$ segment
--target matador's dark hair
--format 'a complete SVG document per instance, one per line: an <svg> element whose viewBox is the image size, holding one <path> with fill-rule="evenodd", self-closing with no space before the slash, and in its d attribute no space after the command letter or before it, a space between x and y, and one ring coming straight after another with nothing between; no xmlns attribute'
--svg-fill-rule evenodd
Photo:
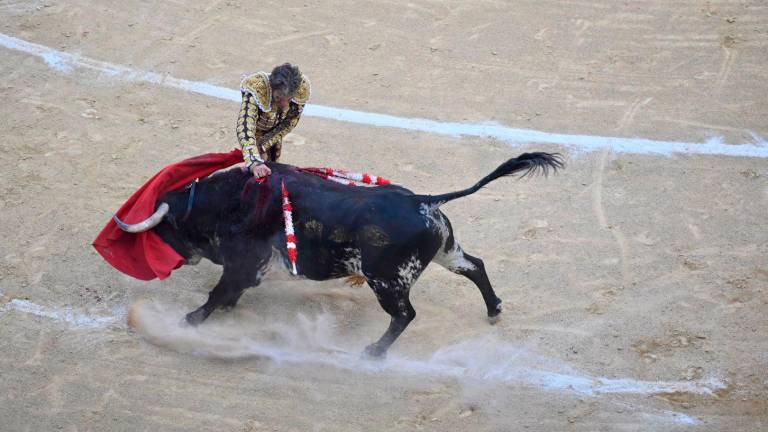
<svg viewBox="0 0 768 432"><path fill-rule="evenodd" d="M298 67L290 64L291 63L285 63L275 67L272 71L270 77L270 86L273 92L290 97L294 96L301 85L302 77Z"/></svg>

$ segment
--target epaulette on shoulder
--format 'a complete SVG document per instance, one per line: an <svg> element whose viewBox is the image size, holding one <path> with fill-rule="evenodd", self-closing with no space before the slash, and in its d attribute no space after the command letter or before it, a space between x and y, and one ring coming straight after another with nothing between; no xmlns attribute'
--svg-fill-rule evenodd
<svg viewBox="0 0 768 432"><path fill-rule="evenodd" d="M254 99L260 110L264 112L269 112L271 109L271 88L269 84L269 79L267 73L263 72L257 72L244 78L241 82L240 87L241 92L250 94Z"/></svg>
<svg viewBox="0 0 768 432"><path fill-rule="evenodd" d="M296 94L292 99L292 101L300 105L304 105L309 101L311 90L310 82L306 76L302 74L302 81Z"/></svg>

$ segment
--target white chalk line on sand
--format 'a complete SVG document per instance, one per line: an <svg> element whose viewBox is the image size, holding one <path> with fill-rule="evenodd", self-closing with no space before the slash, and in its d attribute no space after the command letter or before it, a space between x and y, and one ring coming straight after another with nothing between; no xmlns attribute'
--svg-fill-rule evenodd
<svg viewBox="0 0 768 432"><path fill-rule="evenodd" d="M303 115L353 123L417 131L457 137L462 136L495 138L515 145L534 142L560 145L576 151L591 152L608 148L617 153L660 155L668 156L676 153L768 158L768 142L753 131L753 143L727 144L719 137L713 137L702 143L654 140L639 138L610 137L570 134L562 134L515 128L492 124L475 124L452 122L440 122L428 119L399 117L390 115L308 104ZM165 74L137 70L129 67L91 59L22 40L8 35L0 34L0 46L40 57L52 68L62 73L70 73L76 68L93 70L111 78L134 82L145 82L240 103L240 91L230 89L206 83L175 78Z"/></svg>
<svg viewBox="0 0 768 432"><path fill-rule="evenodd" d="M61 322L66 324L73 328L84 329L102 329L120 322L122 318L119 316L93 316L86 314L76 312L70 308L59 309L55 308L47 308L27 300L19 299L14 299L0 307L0 316L11 311L16 311L50 319L54 321Z"/></svg>

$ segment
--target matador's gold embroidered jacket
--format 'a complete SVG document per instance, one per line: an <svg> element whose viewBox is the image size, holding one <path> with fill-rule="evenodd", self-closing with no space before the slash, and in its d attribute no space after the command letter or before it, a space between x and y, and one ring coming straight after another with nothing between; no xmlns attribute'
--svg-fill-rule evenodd
<svg viewBox="0 0 768 432"><path fill-rule="evenodd" d="M308 79L302 75L302 81L295 97L291 99L287 112L279 111L272 99L271 88L269 84L269 74L262 72L258 72L243 79L240 88L242 95L241 109L237 123L237 134L245 162L250 163L257 160L256 156L264 160L276 161L280 158L283 137L297 125L305 104L309 101L310 91L310 84Z"/></svg>

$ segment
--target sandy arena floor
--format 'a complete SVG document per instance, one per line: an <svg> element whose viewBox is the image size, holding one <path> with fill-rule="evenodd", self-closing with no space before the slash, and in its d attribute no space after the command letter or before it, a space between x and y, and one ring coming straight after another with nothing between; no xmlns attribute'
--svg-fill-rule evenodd
<svg viewBox="0 0 768 432"><path fill-rule="evenodd" d="M768 4L758 0L666 1L568 1L271 2L223 1L1 1L0 6L0 339L0 431L412 431L757 431L768 429L768 97ZM484 258L491 281L506 307L499 325L489 326L476 287L437 266L430 267L411 292L418 316L382 362L361 361L357 354L386 328L388 318L368 288L274 278L246 293L234 313L217 313L198 330L178 327L182 314L201 304L221 271L210 263L179 269L169 280L145 283L128 278L107 265L89 245L114 211L142 183L164 165L192 155L234 148L238 103L173 87L172 77L234 90L244 74L293 61L311 78L315 106L357 110L358 123L306 115L284 146L284 162L364 170L385 176L425 194L466 188L509 157L531 150L564 152L568 167L556 177L497 181L482 191L444 206L466 251ZM540 138L462 137L368 124L369 113L469 124L488 124L546 132ZM687 150L667 156L650 151L654 145ZM595 149L576 143L576 135L608 146ZM131 306L140 327L129 329L126 317ZM754 157L733 156L735 149L754 149Z"/></svg>

